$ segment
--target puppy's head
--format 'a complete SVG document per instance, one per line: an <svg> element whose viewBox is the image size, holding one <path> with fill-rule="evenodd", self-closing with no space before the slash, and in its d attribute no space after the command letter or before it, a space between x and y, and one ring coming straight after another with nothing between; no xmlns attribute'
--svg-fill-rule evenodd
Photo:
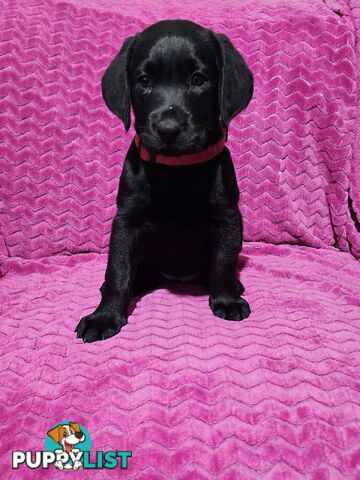
<svg viewBox="0 0 360 480"><path fill-rule="evenodd" d="M156 23L135 36L128 38L104 74L102 81L102 90L104 99L109 109L123 121L126 131L130 126L130 107L132 103L135 119L135 128L144 146L151 152L169 155L178 155L199 151L218 141L222 134L222 128L227 127L232 118L248 105L253 93L253 77L243 58L225 35L215 33L192 22L184 20L167 20Z"/></svg>
<svg viewBox="0 0 360 480"><path fill-rule="evenodd" d="M46 433L56 442L63 447L64 451L68 452L72 450L73 446L85 440L85 436L81 430L79 423L70 423L67 425L58 425Z"/></svg>

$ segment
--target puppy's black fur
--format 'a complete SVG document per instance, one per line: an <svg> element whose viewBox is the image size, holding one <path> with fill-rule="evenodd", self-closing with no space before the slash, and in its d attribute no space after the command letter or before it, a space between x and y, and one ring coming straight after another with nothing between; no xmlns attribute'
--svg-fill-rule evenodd
<svg viewBox="0 0 360 480"><path fill-rule="evenodd" d="M109 338L117 333L127 322L127 311L132 294L155 287L164 282L164 277L186 277L197 274L199 280L205 281L210 292L209 304L215 316L230 320L242 320L250 314L249 304L240 296L244 290L236 275L238 256L242 246L242 220L238 208L239 193L232 161L227 147L213 159L201 164L185 166L170 166L142 161L133 140L128 152L121 176L117 200L118 211L113 221L105 280L101 288L102 299L95 311L82 319L76 328L77 336L88 342ZM130 106L133 106L136 130L147 150L156 154L177 156L202 150L217 142L233 117L248 105L253 93L253 78L243 58L226 37L186 20L170 20L156 23L134 37L128 38L106 71L102 81L103 96L107 105L123 122L127 131L130 126Z"/></svg>

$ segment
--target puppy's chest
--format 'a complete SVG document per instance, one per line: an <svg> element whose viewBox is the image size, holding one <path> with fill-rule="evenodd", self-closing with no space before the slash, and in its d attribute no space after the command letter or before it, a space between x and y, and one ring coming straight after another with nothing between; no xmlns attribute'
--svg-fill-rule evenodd
<svg viewBox="0 0 360 480"><path fill-rule="evenodd" d="M151 190L151 208L153 217L158 219L171 220L177 219L190 220L198 216L207 216L209 205L209 195L202 192L192 189L186 188L178 189Z"/></svg>
<svg viewBox="0 0 360 480"><path fill-rule="evenodd" d="M213 186L214 176L211 171L202 171L198 169L191 171L191 167L185 170L170 167L170 170L154 172L148 176L148 180L150 189L150 202L152 214L155 218L166 220L166 219L173 220L177 218L190 221L200 216L204 219L208 213L210 202L210 198Z"/></svg>

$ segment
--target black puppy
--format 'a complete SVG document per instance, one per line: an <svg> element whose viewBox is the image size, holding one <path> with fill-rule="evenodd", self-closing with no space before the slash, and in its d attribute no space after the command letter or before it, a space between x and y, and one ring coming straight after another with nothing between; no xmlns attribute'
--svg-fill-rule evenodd
<svg viewBox="0 0 360 480"><path fill-rule="evenodd" d="M127 39L106 71L102 81L103 96L107 105L123 122L127 131L130 126L130 104L134 110L136 136L129 149L121 176L117 200L118 211L113 221L105 280L101 288L102 299L95 311L81 320L75 330L86 343L108 338L118 333L127 322L127 311L132 294L158 286L166 279L189 280L195 278L205 281L210 292L209 303L214 315L229 320L242 320L250 314L249 304L241 297L245 287L237 280L238 255L242 246L242 220L238 208L239 193L232 161L228 150L224 145L227 126L233 117L247 106L253 94L253 78L243 58L226 37L186 20L173 20L156 23L135 36Z"/></svg>

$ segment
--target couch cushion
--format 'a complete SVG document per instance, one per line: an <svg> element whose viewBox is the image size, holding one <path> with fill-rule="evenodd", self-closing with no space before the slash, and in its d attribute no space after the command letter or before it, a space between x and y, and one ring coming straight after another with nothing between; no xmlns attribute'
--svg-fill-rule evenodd
<svg viewBox="0 0 360 480"><path fill-rule="evenodd" d="M85 344L75 338L73 331L80 317L91 312L101 298L98 289L104 274L106 256L97 254L58 256L16 266L17 271L10 272L1 280L0 367L0 478L8 480L64 479L60 472L31 470L10 470L11 450L42 450L47 430L56 423L67 419L82 423L90 432L94 450L133 450L128 471L86 472L76 472L76 478L172 479L287 479L310 480L354 479L358 473L360 455L359 335L360 267L350 254L311 248L249 244L244 248L242 277L253 312L244 322L230 322L214 317L209 309L207 294L198 286L174 285L172 290L160 289L135 299L128 322L119 335L101 343Z"/></svg>
<svg viewBox="0 0 360 480"><path fill-rule="evenodd" d="M230 128L229 146L232 151L241 192L240 205L245 221L245 239L253 241L299 243L318 247L336 244L340 249L358 254L356 242L360 243L349 208L356 93L356 66L354 25L344 2L332 0L330 6L319 0L293 1L287 5L282 1L224 1L210 0L205 11L203 0L186 2L145 0L130 2L103 0L78 1L73 4L51 0L13 0L4 4L0 17L3 34L0 44L1 97L4 108L0 118L1 156L0 176L2 208L1 226L5 244L0 242L2 256L37 258L47 255L87 252L106 252L123 158L134 132L125 135L119 120L108 111L101 97L100 82L102 74L126 37L134 34L152 22L164 18L185 17L227 34L244 55L255 76L254 98L245 112L236 118Z"/></svg>

